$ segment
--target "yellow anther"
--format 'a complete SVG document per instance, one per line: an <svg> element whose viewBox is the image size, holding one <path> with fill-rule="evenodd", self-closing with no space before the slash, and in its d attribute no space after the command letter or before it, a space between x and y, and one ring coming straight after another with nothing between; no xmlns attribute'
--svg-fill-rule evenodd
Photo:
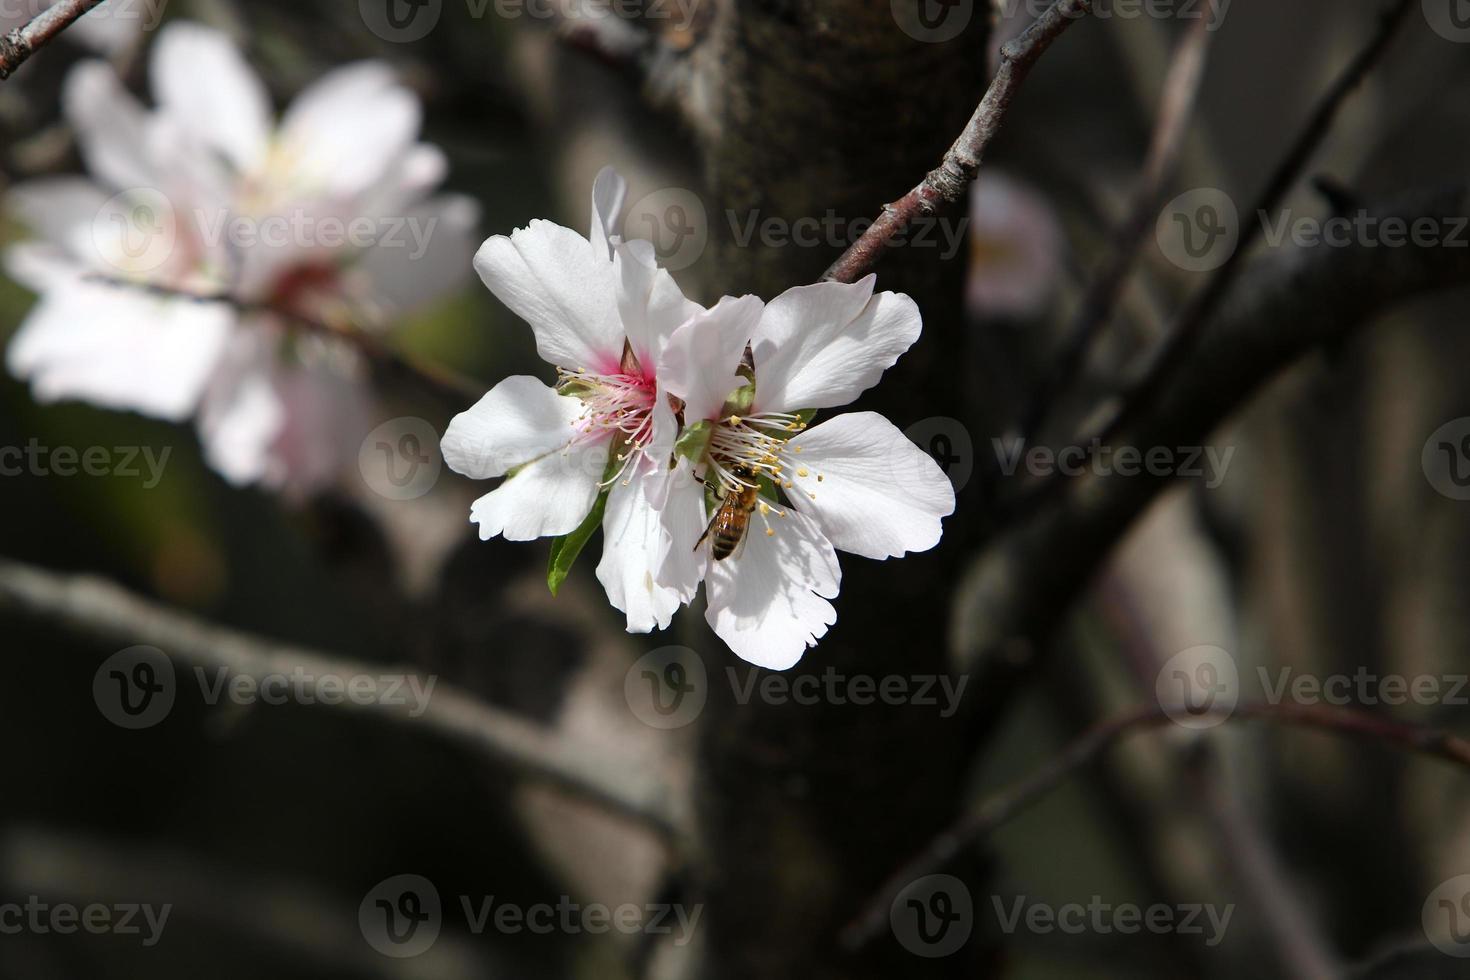
<svg viewBox="0 0 1470 980"><path fill-rule="evenodd" d="M800 477L804 478L809 475L809 471L804 467L798 469L797 474Z"/></svg>

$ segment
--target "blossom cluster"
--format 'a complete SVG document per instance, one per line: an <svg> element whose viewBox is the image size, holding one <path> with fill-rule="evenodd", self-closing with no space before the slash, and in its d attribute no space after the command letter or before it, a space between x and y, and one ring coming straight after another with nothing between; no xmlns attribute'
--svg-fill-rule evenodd
<svg viewBox="0 0 1470 980"><path fill-rule="evenodd" d="M596 575L632 633L662 629L704 584L707 622L734 653L751 663L777 670L790 668L833 625L841 575L837 550L879 560L933 548L955 503L953 488L937 464L880 414L854 411L816 422L817 413L846 406L874 384L920 336L922 318L914 301L901 293L875 292L873 275L855 283L824 282L791 289L767 303L754 296L724 297L707 309L686 298L646 241L621 239L613 233L627 187L609 168L594 182L590 236L544 221L484 242L474 264L489 290L531 326L539 355L558 372L555 386L526 375L507 378L450 423L441 443L445 461L455 470L474 479L507 478L471 508L482 539L557 537L556 551L577 548L600 522L604 545Z"/></svg>
<svg viewBox="0 0 1470 980"><path fill-rule="evenodd" d="M155 108L139 105L107 62L88 60L75 66L64 85L63 106L91 176L46 178L19 185L7 197L7 208L41 236L14 246L5 255L7 272L42 297L7 349L8 366L43 401L76 399L172 421L195 420L209 464L234 484L256 483L303 496L331 483L355 455L369 404L359 356L328 331L303 331L301 324L377 324L455 289L467 273L479 216L472 200L456 195L429 196L448 170L443 152L418 140L422 111L418 100L383 63L364 62L335 69L300 95L277 125L265 86L227 35L192 23L174 21L161 31L149 63ZM322 228L368 219L388 230L401 224L434 230L417 248L396 247L393 238L262 237L247 243L209 228L294 222Z"/></svg>

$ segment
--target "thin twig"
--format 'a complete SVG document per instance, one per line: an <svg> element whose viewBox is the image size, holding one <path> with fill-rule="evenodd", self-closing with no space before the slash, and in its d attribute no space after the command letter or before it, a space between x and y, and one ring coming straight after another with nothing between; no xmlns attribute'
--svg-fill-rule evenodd
<svg viewBox="0 0 1470 980"><path fill-rule="evenodd" d="M337 685L341 679L382 674L382 667L348 660L215 625L144 598L101 578L63 575L0 558L0 607L104 642L156 646L176 662L253 678L305 675L312 691L324 680ZM662 779L641 767L610 757L604 750L484 704L467 693L436 682L417 718L401 705L339 697L313 697L312 704L424 730L466 748L496 765L550 784L647 827L676 844L684 824L674 793Z"/></svg>
<svg viewBox="0 0 1470 980"><path fill-rule="evenodd" d="M103 0L63 0L44 11L26 24L0 37L0 80L6 79L37 50L47 44L74 22Z"/></svg>
<svg viewBox="0 0 1470 980"><path fill-rule="evenodd" d="M862 913L844 930L842 942L849 949L858 949L882 930L892 903L912 881L938 870L958 855L963 848L987 836L1049 794L1077 770L1090 763L1125 736L1141 730L1159 728L1171 723L1171 715L1160 705L1144 705L1101 724L1077 738L1035 773L977 804L901 868L866 905ZM1221 707L1195 715L1202 720L1216 719L1220 722L1255 719L1373 741L1447 761L1470 771L1470 742L1440 729L1382 718L1359 711L1326 706L1263 702L1237 705L1232 710Z"/></svg>
<svg viewBox="0 0 1470 980"><path fill-rule="evenodd" d="M1192 350L1206 321L1236 281L1247 254L1263 230L1256 216L1276 212L1322 143L1345 102L1381 60L1415 5L1412 0L1399 0L1381 15L1378 28L1368 45L1348 65L1322 99L1274 172L1265 190L1247 215L1236 247L1202 290L1195 294L1171 324L1137 382L1129 386L1118 409L1100 429L1104 442L1123 427L1154 398L1165 379Z"/></svg>
<svg viewBox="0 0 1470 980"><path fill-rule="evenodd" d="M1326 135L1341 105L1381 58L1406 19L1412 0L1396 0L1396 6L1384 13L1374 37L1343 72L1318 105L1307 124L1277 168L1266 189L1247 216L1236 247L1202 290L1194 295L1166 329L1156 351L1136 381L1123 394L1112 399L1119 405L1088 433L1080 434L1072 443L1079 446L1111 446L1117 435L1147 412L1177 368L1194 349L1216 306L1226 297L1244 267L1246 258L1262 229L1256 215L1275 212ZM1074 479L1070 474L1055 473L1005 501L997 514L997 524L1013 522L1028 516L1054 499L1058 491Z"/></svg>
<svg viewBox="0 0 1470 980"><path fill-rule="evenodd" d="M1201 15L1179 41L1164 82L1158 117L1142 173L1125 221L1117 229L1103 263L1092 280L1067 331L1060 353L1032 397L1029 409L1022 418L1020 433L1026 439L1037 437L1054 396L1066 392L1086 360L1087 355L1110 318L1177 170L1200 90L1212 36L1209 15Z"/></svg>
<svg viewBox="0 0 1470 980"><path fill-rule="evenodd" d="M932 215L943 206L958 201L976 176L984 154L1002 124L1015 97L1027 75L1051 44L1075 21L1091 12L1092 0L1058 0L1020 36L1002 47L1000 68L962 134L945 155L939 167L929 173L922 182L897 201L884 206L883 212L825 273L824 279L851 283L866 274L881 257L891 240L917 218Z"/></svg>
<svg viewBox="0 0 1470 980"><path fill-rule="evenodd" d="M485 386L445 368L430 364L389 346L380 339L362 330L335 325L274 304L243 301L225 292L207 293L186 290L150 282L116 278L99 274L87 276L88 281L123 289L131 289L161 297L199 303L223 303L244 314L266 315L279 317L308 332L336 338L356 348L375 366L389 375L409 381L427 393L456 405L478 400L485 392Z"/></svg>

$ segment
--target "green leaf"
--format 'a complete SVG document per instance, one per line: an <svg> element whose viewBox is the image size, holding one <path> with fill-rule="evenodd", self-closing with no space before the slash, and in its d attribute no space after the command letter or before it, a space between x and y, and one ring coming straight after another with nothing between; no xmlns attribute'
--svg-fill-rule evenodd
<svg viewBox="0 0 1470 980"><path fill-rule="evenodd" d="M686 427L676 440L673 450L675 457L682 456L690 459L692 463L697 463L703 458L713 431L713 424L708 420L701 420Z"/></svg>
<svg viewBox="0 0 1470 980"><path fill-rule="evenodd" d="M554 597L568 576L575 561L602 521L610 490L604 490L598 497L587 517L579 527L569 534L553 539L548 567L547 584Z"/></svg>
<svg viewBox="0 0 1470 980"><path fill-rule="evenodd" d="M744 385L729 396L722 407L721 418L727 418L732 415L741 416L749 414L754 401L756 390L756 384L752 382Z"/></svg>

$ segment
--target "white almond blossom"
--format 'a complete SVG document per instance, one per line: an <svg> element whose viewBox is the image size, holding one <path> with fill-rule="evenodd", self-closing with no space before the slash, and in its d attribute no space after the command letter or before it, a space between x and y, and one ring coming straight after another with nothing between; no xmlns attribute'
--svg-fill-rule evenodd
<svg viewBox="0 0 1470 980"><path fill-rule="evenodd" d="M488 289L532 327L539 355L558 372L555 388L530 375L506 378L468 410L453 418L440 444L449 467L473 479L507 478L494 490L474 503L470 514L483 540L499 535L514 541L572 534L585 522L606 490L603 555L596 572L613 605L625 613L630 633L665 628L686 594L656 585L652 571L662 531L643 484L659 470L659 461L648 452L658 388L653 371L671 334L702 308L684 297L668 272L657 267L649 241L621 242L613 235L627 186L611 169L604 169L594 181L590 237L544 220L485 242L474 262Z"/></svg>
<svg viewBox="0 0 1470 980"><path fill-rule="evenodd" d="M683 432L699 435L692 454L682 444L675 469L664 468L648 488L664 529L656 582L688 598L705 582L708 623L735 654L752 663L777 671L789 668L833 625L841 575L836 550L878 560L930 549L941 539L941 520L955 510L954 489L938 465L881 415L868 412L842 414L808 427L814 412L846 405L874 384L919 337L922 322L916 304L904 294L875 293L873 275L853 284L827 282L790 289L767 305L752 297L726 301L679 327L666 346L657 370L660 386L682 403ZM762 488L740 551L719 561L701 539L711 516L709 501L743 489ZM675 412L660 407L651 451L661 453L674 448ZM731 395L754 380L748 409L730 411Z"/></svg>
<svg viewBox="0 0 1470 980"><path fill-rule="evenodd" d="M261 311L269 307L341 329L374 328L453 289L468 271L478 208L461 196L428 197L448 170L443 152L417 140L423 109L385 64L366 62L335 69L299 96L277 125L265 86L226 35L194 24L176 21L162 30L150 58L153 110L140 105L105 62L84 61L68 77L62 101L91 177L44 179L18 186L6 199L9 209L43 237L8 250L7 270L42 297L9 345L7 362L40 400L77 399L174 421L196 418L207 459L228 480L307 494L336 478L356 455L370 405L360 356L342 340L303 329L294 317ZM229 298L216 303L179 298L176 292Z"/></svg>

